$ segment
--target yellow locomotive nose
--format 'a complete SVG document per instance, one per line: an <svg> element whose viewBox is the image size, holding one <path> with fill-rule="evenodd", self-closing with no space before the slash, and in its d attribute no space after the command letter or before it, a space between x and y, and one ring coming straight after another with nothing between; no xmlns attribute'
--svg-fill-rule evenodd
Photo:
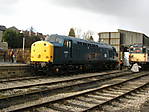
<svg viewBox="0 0 149 112"><path fill-rule="evenodd" d="M38 41L34 43L33 43L31 47L31 61L46 62L53 62L53 55L54 49L53 44L50 43L45 41Z"/></svg>
<svg viewBox="0 0 149 112"><path fill-rule="evenodd" d="M132 53L134 54L130 55L130 59L131 61L142 62L146 62L147 60L147 54L139 53Z"/></svg>

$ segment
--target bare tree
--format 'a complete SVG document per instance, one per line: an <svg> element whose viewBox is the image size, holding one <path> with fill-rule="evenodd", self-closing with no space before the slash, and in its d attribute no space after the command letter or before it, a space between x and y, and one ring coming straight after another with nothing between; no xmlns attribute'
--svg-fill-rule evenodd
<svg viewBox="0 0 149 112"><path fill-rule="evenodd" d="M93 37L94 33L95 32L89 31L85 32L84 31L83 38L83 39L88 40L94 41Z"/></svg>
<svg viewBox="0 0 149 112"><path fill-rule="evenodd" d="M75 33L77 38L81 38L82 36L82 30L78 28L74 28Z"/></svg>
<svg viewBox="0 0 149 112"><path fill-rule="evenodd" d="M75 37L80 38L87 40L95 41L94 40L93 38L94 32L89 30L88 31L83 33L82 29L78 28L74 27L76 28L70 28L74 30L75 36Z"/></svg>

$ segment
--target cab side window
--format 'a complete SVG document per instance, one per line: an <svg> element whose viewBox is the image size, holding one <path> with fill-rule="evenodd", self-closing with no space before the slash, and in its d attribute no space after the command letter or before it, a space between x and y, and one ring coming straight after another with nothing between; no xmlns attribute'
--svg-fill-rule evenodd
<svg viewBox="0 0 149 112"><path fill-rule="evenodd" d="M69 47L69 42L66 40L64 40L64 46Z"/></svg>
<svg viewBox="0 0 149 112"><path fill-rule="evenodd" d="M66 46L68 48L72 48L72 41L70 40L64 40L64 46Z"/></svg>
<svg viewBox="0 0 149 112"><path fill-rule="evenodd" d="M72 42L70 41L68 41L68 47L71 48L72 46Z"/></svg>
<svg viewBox="0 0 149 112"><path fill-rule="evenodd" d="M68 45L67 44L67 41L65 39L64 41L64 46Z"/></svg>

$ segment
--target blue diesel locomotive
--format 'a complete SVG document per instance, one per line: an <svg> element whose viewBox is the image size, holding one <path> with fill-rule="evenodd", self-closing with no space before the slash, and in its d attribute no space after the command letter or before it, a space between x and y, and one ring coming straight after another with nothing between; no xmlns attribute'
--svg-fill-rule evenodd
<svg viewBox="0 0 149 112"><path fill-rule="evenodd" d="M55 34L48 37L47 37L45 41L38 41L32 44L31 49L31 65L35 71L44 71L48 72L57 73L65 71L65 72L74 71L90 71L102 69L104 68L109 69L113 69L117 66L118 62L117 54L115 48L109 45L101 43L90 41L85 40L68 36L64 36Z"/></svg>

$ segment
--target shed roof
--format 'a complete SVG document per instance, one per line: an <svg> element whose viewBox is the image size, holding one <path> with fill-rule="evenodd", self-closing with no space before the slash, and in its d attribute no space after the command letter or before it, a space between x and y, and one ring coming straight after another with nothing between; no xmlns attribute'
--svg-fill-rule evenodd
<svg viewBox="0 0 149 112"><path fill-rule="evenodd" d="M2 25L0 25L0 31L5 31L6 29L6 27Z"/></svg>

